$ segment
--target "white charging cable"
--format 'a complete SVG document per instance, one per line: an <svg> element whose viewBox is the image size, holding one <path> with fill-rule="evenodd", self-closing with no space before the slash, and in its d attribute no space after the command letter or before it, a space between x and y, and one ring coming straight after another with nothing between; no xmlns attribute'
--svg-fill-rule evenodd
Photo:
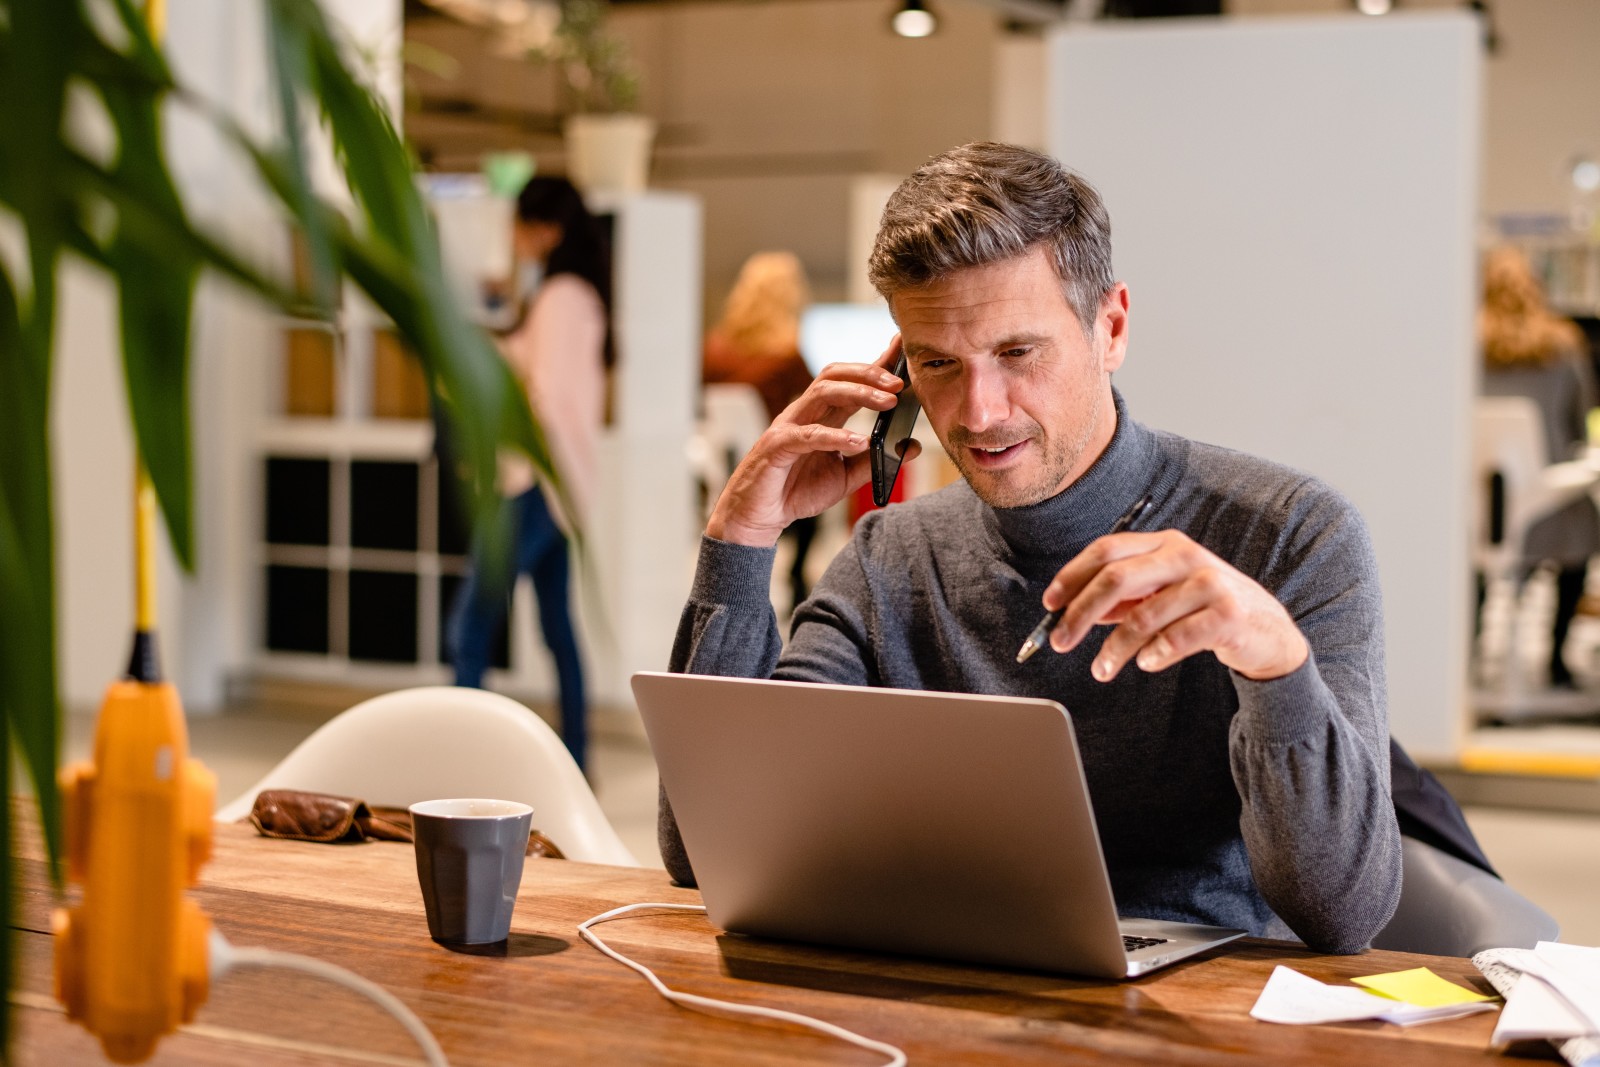
<svg viewBox="0 0 1600 1067"><path fill-rule="evenodd" d="M231 970L243 967L271 967L294 970L340 984L371 999L400 1022L420 1047L430 1067L449 1067L441 1047L426 1026L402 1001L377 984L347 969L311 957L269 949L233 946L213 927L208 942L211 980L218 981Z"/></svg>
<svg viewBox="0 0 1600 1067"><path fill-rule="evenodd" d="M659 903L638 903L619 907L589 919L579 925L578 930L581 937L607 956L640 974L666 999L675 1003L707 1011L720 1011L737 1015L761 1017L800 1025L855 1045L891 1057L885 1067L905 1067L907 1060L905 1053L898 1047L868 1038L836 1025L798 1013L700 996L673 990L660 981L652 971L606 945L591 928L599 924L621 918L643 909L658 909L705 914L706 908L698 905Z"/></svg>

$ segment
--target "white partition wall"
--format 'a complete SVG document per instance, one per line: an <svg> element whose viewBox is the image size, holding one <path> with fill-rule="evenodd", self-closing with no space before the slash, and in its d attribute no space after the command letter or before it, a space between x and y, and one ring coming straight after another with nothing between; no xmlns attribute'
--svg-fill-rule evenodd
<svg viewBox="0 0 1600 1067"><path fill-rule="evenodd" d="M600 603L585 600L585 653L592 673L593 700L613 707L632 708L629 678L635 670L665 670L692 576L699 535L688 451L699 387L702 210L698 196L652 190L630 196L615 205L616 276L614 322L619 359L613 387L615 423L602 441L602 472L591 537Z"/></svg>
<svg viewBox="0 0 1600 1067"><path fill-rule="evenodd" d="M1463 731L1470 610L1467 552L1468 414L1476 380L1473 322L1481 61L1477 22L1457 12L1422 12L1375 19L1355 15L1078 26L1059 31L1049 43L1049 149L1101 189L1112 215L1117 273L1130 284L1132 305L1130 356L1116 380L1136 418L1155 426L1280 460L1323 476L1355 501L1371 527L1384 577L1391 724L1396 736L1421 757L1451 757Z"/></svg>

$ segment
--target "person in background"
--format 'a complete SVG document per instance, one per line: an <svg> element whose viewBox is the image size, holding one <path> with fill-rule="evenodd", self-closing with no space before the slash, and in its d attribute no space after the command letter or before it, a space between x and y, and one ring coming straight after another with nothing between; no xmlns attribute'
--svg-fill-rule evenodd
<svg viewBox="0 0 1600 1067"><path fill-rule="evenodd" d="M773 251L755 253L746 260L724 305L722 316L707 336L703 352L703 383L732 383L752 385L759 391L771 422L812 383L812 376L799 350L800 316L810 301L809 287L802 263L791 252ZM789 574L793 608L805 599L809 591L804 572L807 555L817 532L818 518L812 515L792 523L784 536L793 542L795 551Z"/></svg>
<svg viewBox="0 0 1600 1067"><path fill-rule="evenodd" d="M534 582L541 630L557 669L562 739L580 767L585 767L587 730L583 669L569 603L570 567L567 528L584 525L597 476L598 440L604 413L607 371L615 360L608 322L612 290L609 254L603 234L575 187L562 177L534 177L518 197L513 242L519 280L540 277L518 325L501 340L501 351L528 391L530 405L543 428L558 473L575 514L565 514L525 462L503 462L500 489L512 502L512 583L525 572ZM508 610L507 589L482 579L482 552L475 545L471 569L453 604L447 637L457 685L481 687L493 640Z"/></svg>
<svg viewBox="0 0 1600 1067"><path fill-rule="evenodd" d="M1574 323L1551 312L1526 257L1516 248L1503 247L1493 250L1485 259L1483 303L1478 316L1478 333L1485 366L1483 393L1490 396L1527 396L1536 402L1542 415L1549 463L1569 459L1587 441L1587 413L1596 404L1595 376L1586 356L1584 336ZM1561 652L1585 587L1588 559L1600 549L1600 518L1592 501L1579 499L1534 525L1526 539L1529 564L1547 561L1558 565L1549 670L1552 687L1573 687L1574 680ZM1478 579L1478 601L1480 614L1486 590L1482 575Z"/></svg>

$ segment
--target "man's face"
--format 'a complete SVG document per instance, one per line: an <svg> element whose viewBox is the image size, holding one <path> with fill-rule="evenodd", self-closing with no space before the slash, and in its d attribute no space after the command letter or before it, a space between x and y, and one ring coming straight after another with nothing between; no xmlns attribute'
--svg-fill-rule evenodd
<svg viewBox="0 0 1600 1067"><path fill-rule="evenodd" d="M1116 427L1109 375L1121 364L1127 344L1127 288L1119 283L1102 302L1089 339L1066 299L1062 284L1042 247L995 265L962 270L928 285L895 293L889 302L907 355L912 385L943 447L980 498L994 507L1017 507L1037 503L1058 493L1088 469L1109 443Z"/></svg>

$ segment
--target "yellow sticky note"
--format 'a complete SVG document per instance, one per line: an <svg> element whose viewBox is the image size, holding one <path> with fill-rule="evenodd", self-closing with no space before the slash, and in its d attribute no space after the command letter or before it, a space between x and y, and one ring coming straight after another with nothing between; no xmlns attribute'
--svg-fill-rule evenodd
<svg viewBox="0 0 1600 1067"><path fill-rule="evenodd" d="M1484 1001L1492 999L1442 978L1426 967L1350 979L1355 983L1381 996L1421 1007L1438 1007Z"/></svg>

